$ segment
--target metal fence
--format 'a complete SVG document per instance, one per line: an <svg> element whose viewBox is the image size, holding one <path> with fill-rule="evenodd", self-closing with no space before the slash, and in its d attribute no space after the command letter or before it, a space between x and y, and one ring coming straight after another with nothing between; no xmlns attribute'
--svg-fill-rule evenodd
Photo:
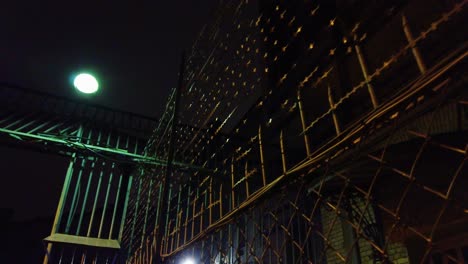
<svg viewBox="0 0 468 264"><path fill-rule="evenodd" d="M180 85L169 98L165 113L146 148L146 153L168 161L168 166L141 165L130 180L131 190L127 218L122 238L123 258L130 263L183 263L184 259L193 259L198 263L442 263L462 263L467 261L468 242L467 171L467 113L466 74L467 34L460 26L466 24L466 1L244 1L225 1L210 25L204 28L182 67Z"/></svg>

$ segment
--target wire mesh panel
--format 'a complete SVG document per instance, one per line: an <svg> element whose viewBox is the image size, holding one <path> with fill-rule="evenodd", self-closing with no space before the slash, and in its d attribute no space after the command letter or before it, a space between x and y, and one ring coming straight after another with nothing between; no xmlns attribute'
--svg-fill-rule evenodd
<svg viewBox="0 0 468 264"><path fill-rule="evenodd" d="M163 166L141 166L131 187L129 211L122 237L128 263L149 263L154 262L181 263L190 257L200 263L303 263L380 262L403 263L466 262L467 234L467 173L465 164L467 150L466 33L458 27L466 22L466 1L325 1L225 1L216 14L213 22L204 28L191 50L181 73L183 80L178 104L175 94L169 99L166 113L147 147L147 153L168 161L172 150L175 161L172 170L165 170Z"/></svg>

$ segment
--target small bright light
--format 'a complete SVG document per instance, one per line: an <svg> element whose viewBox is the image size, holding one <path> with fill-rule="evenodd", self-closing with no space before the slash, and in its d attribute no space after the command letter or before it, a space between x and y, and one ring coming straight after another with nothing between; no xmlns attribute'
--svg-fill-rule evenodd
<svg viewBox="0 0 468 264"><path fill-rule="evenodd" d="M195 264L195 261L193 259L189 258L188 258L184 260L183 261L181 264Z"/></svg>
<svg viewBox="0 0 468 264"><path fill-rule="evenodd" d="M83 93L90 94L97 92L99 86L98 82L95 77L89 74L85 73L80 73L82 74L77 75L74 80L74 85L76 89Z"/></svg>

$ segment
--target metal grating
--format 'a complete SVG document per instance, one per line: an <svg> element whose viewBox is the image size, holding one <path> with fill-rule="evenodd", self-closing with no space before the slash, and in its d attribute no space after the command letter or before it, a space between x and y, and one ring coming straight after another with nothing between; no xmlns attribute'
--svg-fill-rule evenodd
<svg viewBox="0 0 468 264"><path fill-rule="evenodd" d="M180 106L170 97L167 113L148 146L149 152L166 159L172 149L175 159L204 169L193 171L177 169L166 171L159 167L143 167L136 173L122 242L126 263L180 263L187 257L202 263L432 263L441 260L458 263L466 262L468 214L466 189L468 178L465 164L467 151L466 65L467 45L466 33L456 27L466 22L466 1L414 1L225 1L212 24L204 28L192 49L181 74L184 78L179 88Z"/></svg>

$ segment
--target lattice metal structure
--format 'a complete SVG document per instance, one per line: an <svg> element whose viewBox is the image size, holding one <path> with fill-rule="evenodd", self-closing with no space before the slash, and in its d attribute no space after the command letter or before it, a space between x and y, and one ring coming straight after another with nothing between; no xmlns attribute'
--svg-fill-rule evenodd
<svg viewBox="0 0 468 264"><path fill-rule="evenodd" d="M71 158L62 190L50 236L44 239L46 254L45 263L61 263L83 261L110 261L117 256L120 248L120 238L122 233L131 182L130 173L137 164L162 164L166 162L145 154L145 145L157 122L152 119L135 114L87 104L60 97L8 85L0 85L0 143L35 150L55 153ZM37 176L44 177L39 171Z"/></svg>
<svg viewBox="0 0 468 264"><path fill-rule="evenodd" d="M467 168L467 106L466 77L467 33L461 27L467 23L467 0L338 1L244 1L223 1L214 20L204 28L192 49L181 72L182 81L169 100L166 113L147 146L148 154L167 160L173 159L204 168L196 171L178 168L165 169L161 166L140 166L131 189L128 212L122 238L123 254L127 263L181 263L186 258L193 258L198 263L460 263L467 262L468 231Z"/></svg>

